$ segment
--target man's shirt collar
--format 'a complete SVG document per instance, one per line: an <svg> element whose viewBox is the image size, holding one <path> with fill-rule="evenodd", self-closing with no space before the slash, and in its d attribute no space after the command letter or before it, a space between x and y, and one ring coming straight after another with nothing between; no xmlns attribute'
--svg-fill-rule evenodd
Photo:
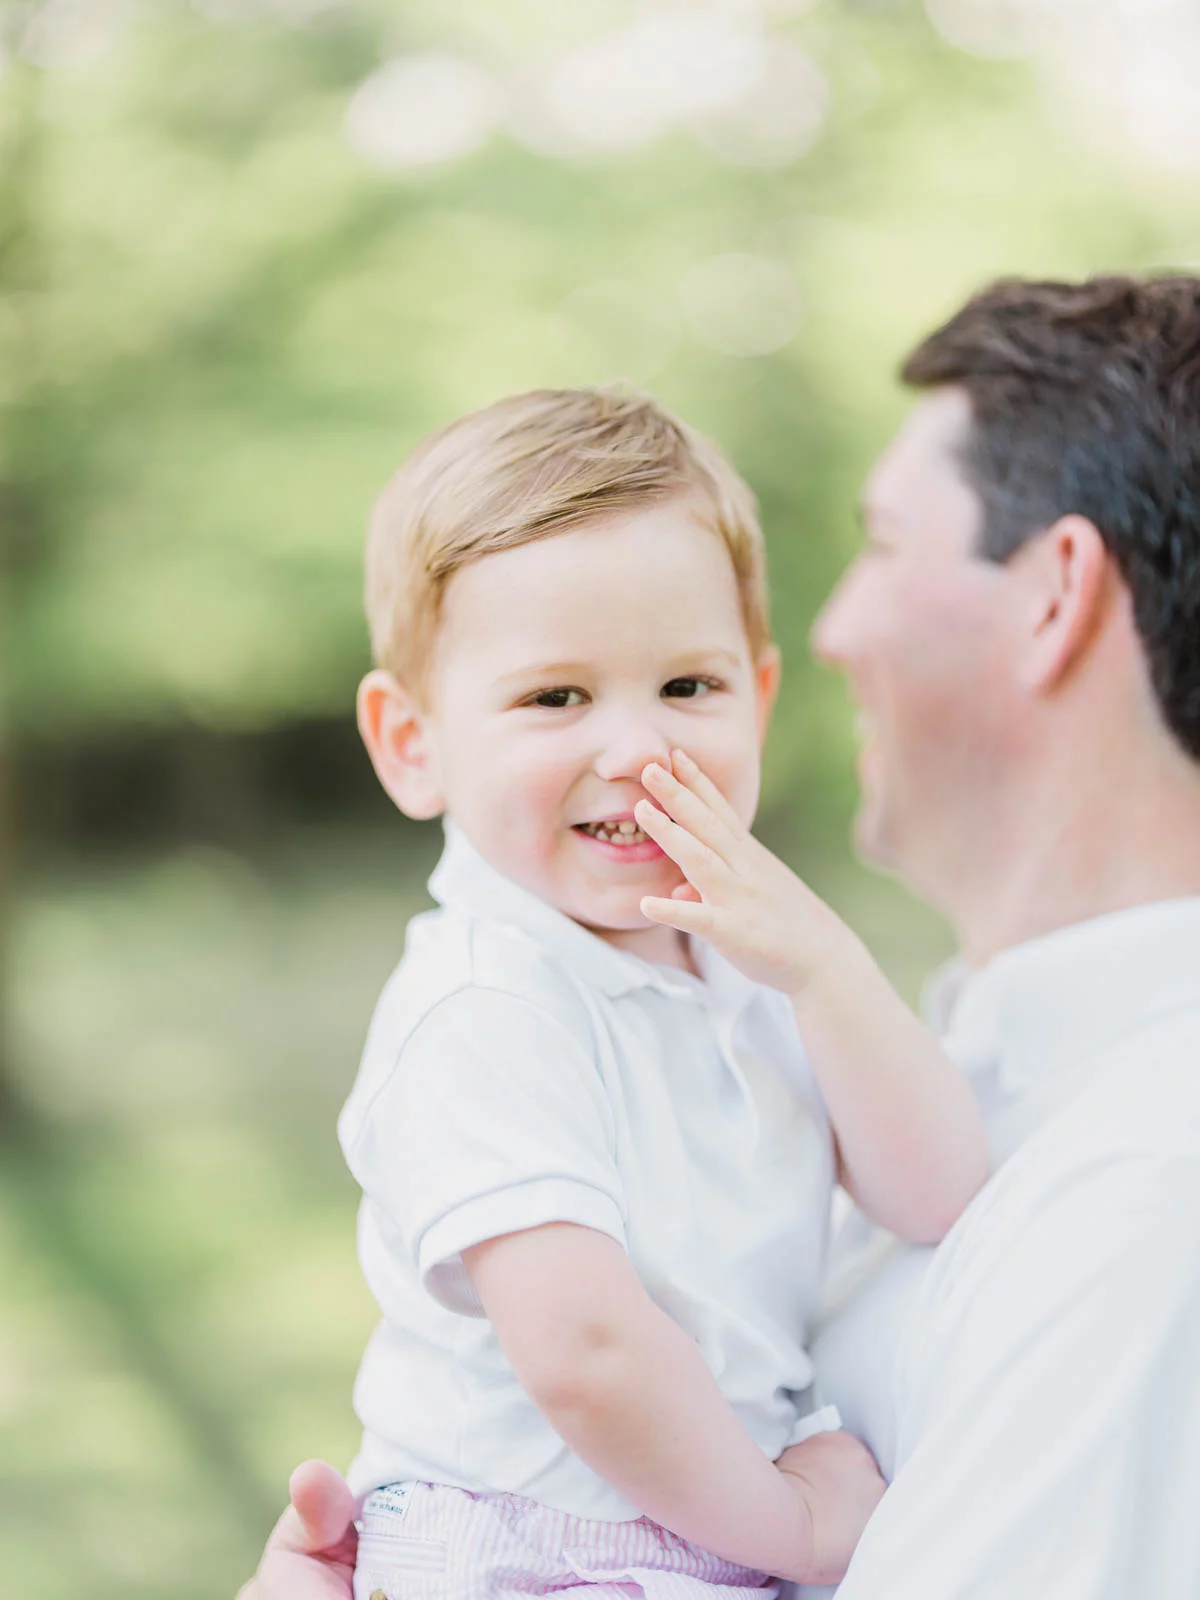
<svg viewBox="0 0 1200 1600"><path fill-rule="evenodd" d="M959 959L947 964L932 979L925 994L925 1015L969 1073L975 1064L996 1066L1006 1090L1014 1094L1099 1052L1158 1017L1184 1008L1200 1008L1200 896L1142 905L1074 924L1006 950L976 972Z"/></svg>

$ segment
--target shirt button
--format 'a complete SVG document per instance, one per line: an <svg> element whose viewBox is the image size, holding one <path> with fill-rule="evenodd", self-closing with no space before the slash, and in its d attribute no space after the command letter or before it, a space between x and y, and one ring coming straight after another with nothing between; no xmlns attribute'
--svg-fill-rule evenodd
<svg viewBox="0 0 1200 1600"><path fill-rule="evenodd" d="M375 1589L370 1595L369 1600L389 1600L383 1590Z"/></svg>

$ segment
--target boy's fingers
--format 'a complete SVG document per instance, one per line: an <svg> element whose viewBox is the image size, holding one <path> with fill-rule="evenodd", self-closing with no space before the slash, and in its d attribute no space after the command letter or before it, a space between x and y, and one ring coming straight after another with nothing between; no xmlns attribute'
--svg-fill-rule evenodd
<svg viewBox="0 0 1200 1600"><path fill-rule="evenodd" d="M691 834L722 859L726 859L736 844L736 837L708 803L658 763L650 763L642 772L643 785L662 809Z"/></svg>
<svg viewBox="0 0 1200 1600"><path fill-rule="evenodd" d="M714 884L714 873L725 865L718 854L686 828L681 826L648 800L639 800L634 808L634 816L639 825L681 869L690 882L702 893Z"/></svg>
<svg viewBox="0 0 1200 1600"><path fill-rule="evenodd" d="M648 920L674 928L679 931L701 937L708 937L712 929L714 918L713 908L700 901L689 901L646 896L639 902L642 913Z"/></svg>

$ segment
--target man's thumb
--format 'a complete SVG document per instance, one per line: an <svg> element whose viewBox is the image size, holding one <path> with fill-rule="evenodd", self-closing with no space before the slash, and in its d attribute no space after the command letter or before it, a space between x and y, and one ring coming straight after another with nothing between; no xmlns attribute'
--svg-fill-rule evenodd
<svg viewBox="0 0 1200 1600"><path fill-rule="evenodd" d="M346 1482L332 1466L322 1460L311 1460L303 1463L294 1470L289 1481L291 1503L300 1521L302 1546L313 1553L331 1549L344 1538L354 1515L354 1498Z"/></svg>

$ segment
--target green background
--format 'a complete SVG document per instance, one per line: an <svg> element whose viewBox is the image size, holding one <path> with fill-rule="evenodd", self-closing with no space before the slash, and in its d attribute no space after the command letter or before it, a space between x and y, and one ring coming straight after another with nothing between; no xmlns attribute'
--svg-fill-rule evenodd
<svg viewBox="0 0 1200 1600"><path fill-rule="evenodd" d="M205 0L47 0L0 6L0 511L3 782L0 875L6 976L0 1094L0 1586L7 1597L131 1599L228 1594L252 1566L295 1460L316 1453L344 1463L356 1442L349 1387L372 1317L352 1249L355 1199L332 1134L370 1012L438 846L437 830L404 824L377 793L351 726L352 689L367 660L358 599L362 518L377 487L422 432L464 410L529 385L621 380L647 385L726 446L761 497L786 682L770 746L761 832L862 930L908 994L949 946L945 930L898 889L853 864L845 841L853 803L852 727L842 686L807 660L807 627L856 541L853 506L863 473L905 408L892 374L905 348L987 278L1186 266L1200 259L1200 124L1159 73L1181 57L1162 30L1191 5L1158 4L1153 41L1128 45L1117 0L1061 10L1057 28L1031 27L1032 0L893 0L657 7L607 0ZM607 148L530 149L522 113L562 63L653 18L697 13L804 55L829 101L812 148L757 166L714 152L703 116L639 139L618 127ZM368 159L346 118L360 85L388 59L435 55L468 62L516 107L461 157L390 169Z"/></svg>

